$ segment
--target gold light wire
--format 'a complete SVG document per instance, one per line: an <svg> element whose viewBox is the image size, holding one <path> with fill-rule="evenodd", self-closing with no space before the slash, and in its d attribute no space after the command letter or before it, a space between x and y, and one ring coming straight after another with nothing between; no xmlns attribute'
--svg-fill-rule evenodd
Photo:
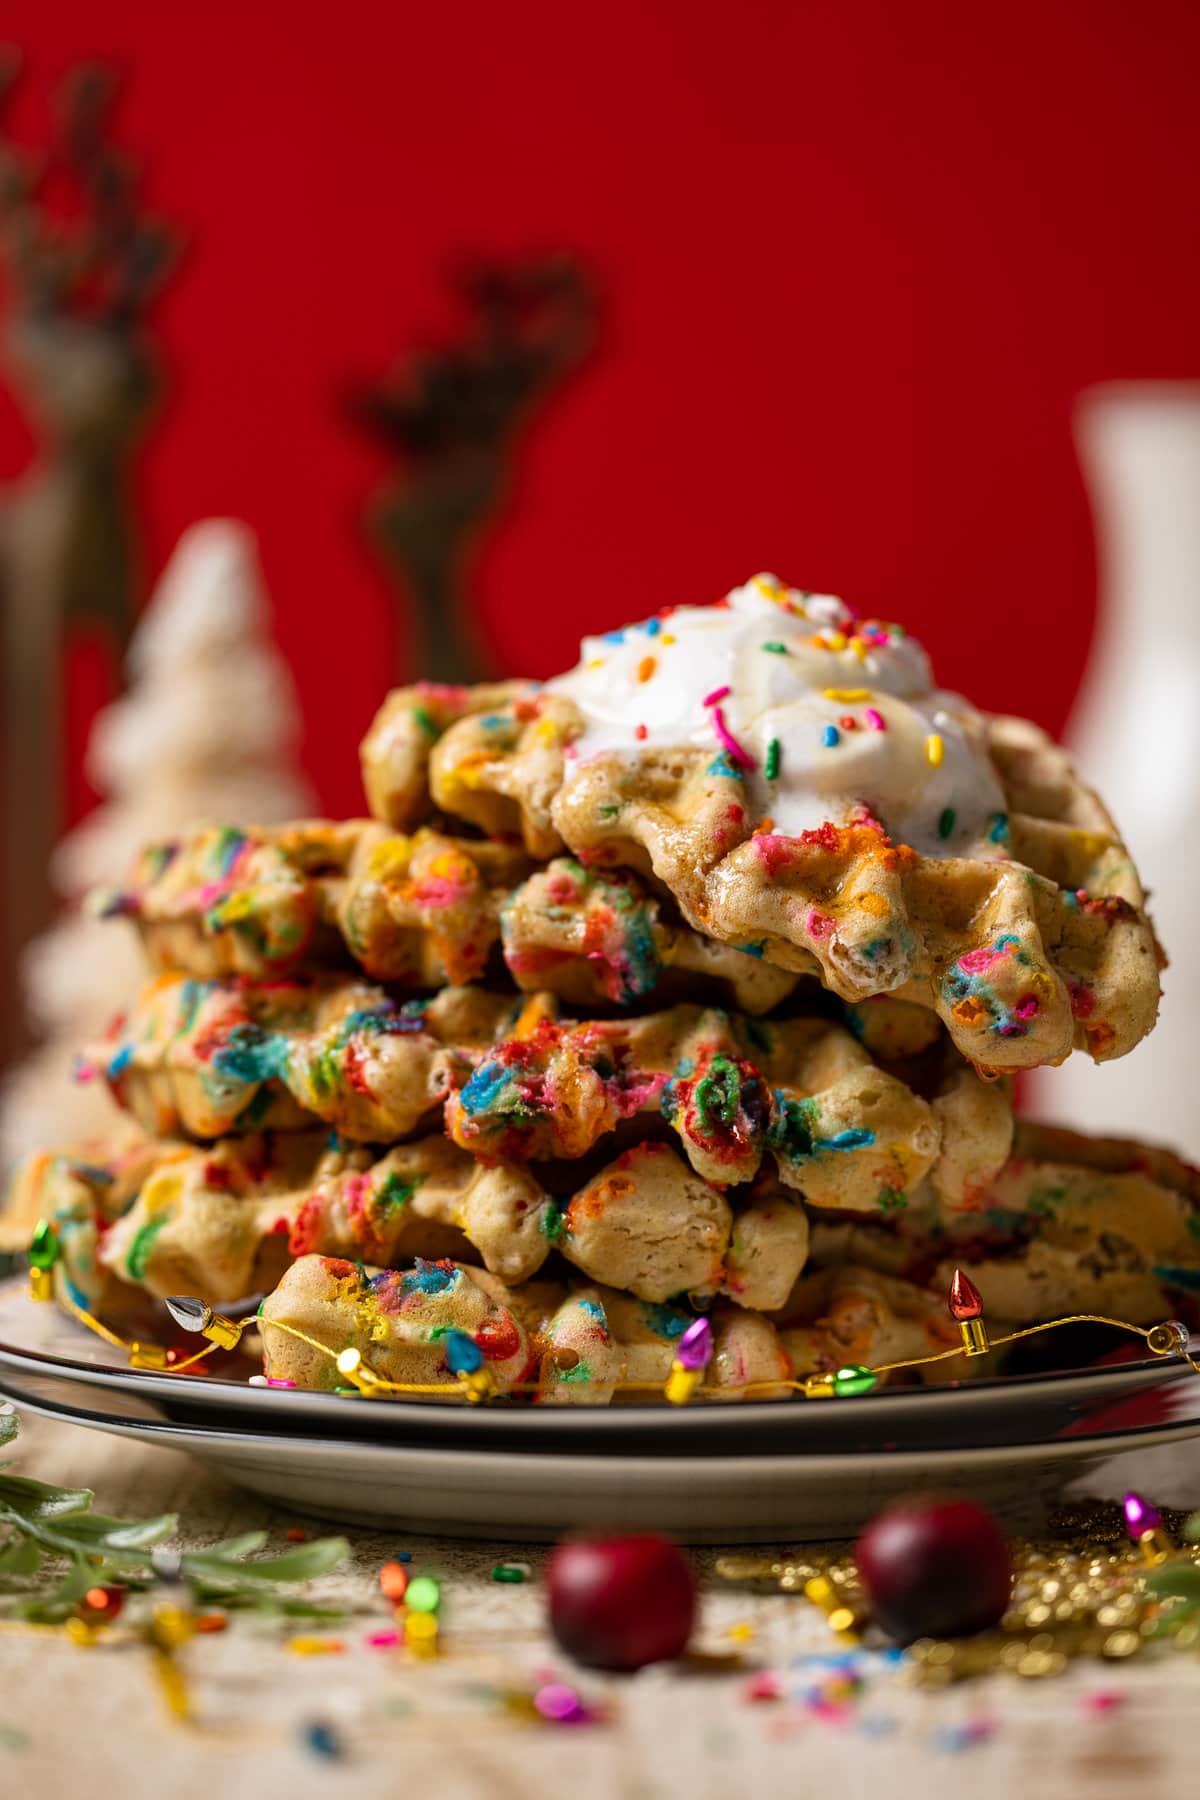
<svg viewBox="0 0 1200 1800"><path fill-rule="evenodd" d="M452 1383L395 1382L376 1373L360 1356L352 1369L345 1371L350 1391L369 1397L381 1393L420 1396L444 1396L454 1388ZM1073 1324L1100 1324L1140 1337L1146 1342L1169 1321L1149 1328L1097 1314L1075 1314L1014 1330L990 1339L993 1349ZM830 1398L830 1372L797 1378L780 1376L742 1383L737 1391L744 1394L791 1392L807 1398ZM123 1338L64 1293L59 1296L67 1311L79 1322L114 1347L133 1355L152 1349L165 1357L163 1350ZM284 1334L327 1358L337 1367L340 1352L285 1321L257 1314L239 1322L242 1331L266 1326ZM968 1356L962 1344L926 1355L878 1365L856 1365L856 1372L877 1377ZM665 1382L623 1379L602 1384L617 1392L663 1394ZM155 1372L179 1375L203 1360L221 1346L211 1343L185 1360L165 1364ZM1200 1374L1200 1365L1184 1342L1169 1352L1152 1351L1153 1355L1180 1354L1194 1373ZM510 1393L537 1393L539 1382L520 1382L503 1391Z"/></svg>

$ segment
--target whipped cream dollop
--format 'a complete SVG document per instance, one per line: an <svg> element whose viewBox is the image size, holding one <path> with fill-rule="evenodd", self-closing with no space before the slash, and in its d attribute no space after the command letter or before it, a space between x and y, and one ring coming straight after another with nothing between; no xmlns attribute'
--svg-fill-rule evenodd
<svg viewBox="0 0 1200 1800"><path fill-rule="evenodd" d="M935 688L927 655L898 624L856 619L841 599L791 589L767 573L755 577L713 605L672 607L641 623L583 640L579 666L545 685L576 702L585 727L570 749L574 768L605 751L630 754L647 748L712 747L714 773L736 774L746 785L749 816L785 836L862 819L865 808L892 837L927 856L1006 856L1005 798L987 752L984 720L963 698Z"/></svg>

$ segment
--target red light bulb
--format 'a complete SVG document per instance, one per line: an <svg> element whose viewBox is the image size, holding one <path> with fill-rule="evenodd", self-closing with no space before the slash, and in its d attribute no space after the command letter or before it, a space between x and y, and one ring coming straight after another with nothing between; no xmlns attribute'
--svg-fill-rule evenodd
<svg viewBox="0 0 1200 1800"><path fill-rule="evenodd" d="M989 1337L982 1318L983 1302L980 1293L968 1276L961 1269L955 1268L948 1303L951 1316L959 1325L963 1349L968 1356L977 1356L987 1353L990 1347Z"/></svg>
<svg viewBox="0 0 1200 1800"><path fill-rule="evenodd" d="M955 1268L949 1294L949 1310L954 1320L960 1323L978 1319L982 1316L983 1302L980 1293L969 1277L961 1269Z"/></svg>

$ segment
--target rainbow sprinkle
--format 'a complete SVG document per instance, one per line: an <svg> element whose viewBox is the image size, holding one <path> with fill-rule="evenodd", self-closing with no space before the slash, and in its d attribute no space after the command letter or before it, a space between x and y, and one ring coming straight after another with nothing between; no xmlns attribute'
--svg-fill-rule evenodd
<svg viewBox="0 0 1200 1800"><path fill-rule="evenodd" d="M881 732L887 729L885 720L876 708L871 707L865 710L865 717L869 726L873 729Z"/></svg>
<svg viewBox="0 0 1200 1800"><path fill-rule="evenodd" d="M940 733L933 733L926 738L926 753L929 764L935 768L942 766L944 758L944 741Z"/></svg>
<svg viewBox="0 0 1200 1800"><path fill-rule="evenodd" d="M735 764L750 770L757 768L757 762L745 749L731 733L726 724L722 709L719 705L714 705L711 714L713 725L719 740ZM730 692L727 688L720 691L723 694Z"/></svg>
<svg viewBox="0 0 1200 1800"><path fill-rule="evenodd" d="M724 700L731 692L731 687L727 684L715 689L705 696L702 703L705 707L712 707Z"/></svg>
<svg viewBox="0 0 1200 1800"><path fill-rule="evenodd" d="M954 828L956 817L955 810L951 807L946 807L940 815L937 830L940 838L944 840L950 836Z"/></svg>
<svg viewBox="0 0 1200 1800"><path fill-rule="evenodd" d="M765 776L770 781L777 779L779 771L781 754L781 744L779 738L772 738L768 745L765 761Z"/></svg>
<svg viewBox="0 0 1200 1800"><path fill-rule="evenodd" d="M840 742L840 730L834 725L830 724L823 727L822 740L824 747L830 748L838 746Z"/></svg>

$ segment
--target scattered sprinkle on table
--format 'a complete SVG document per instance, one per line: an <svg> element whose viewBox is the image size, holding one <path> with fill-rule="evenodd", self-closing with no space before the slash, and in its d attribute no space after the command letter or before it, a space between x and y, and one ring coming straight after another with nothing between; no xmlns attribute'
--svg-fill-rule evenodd
<svg viewBox="0 0 1200 1800"><path fill-rule="evenodd" d="M765 1670L759 1672L750 1679L745 1688L745 1697L748 1702L757 1703L779 1701L783 1696L783 1689L778 1677L770 1671Z"/></svg>
<svg viewBox="0 0 1200 1800"><path fill-rule="evenodd" d="M963 1752L987 1741L995 1733L995 1722L988 1716L980 1716L958 1724L944 1725L934 1732L931 1742L933 1749L951 1753Z"/></svg>
<svg viewBox="0 0 1200 1800"><path fill-rule="evenodd" d="M429 1576L418 1576L408 1583L405 1599L410 1612L423 1613L435 1613L439 1608L441 1596L440 1586L436 1580Z"/></svg>
<svg viewBox="0 0 1200 1800"><path fill-rule="evenodd" d="M436 1654L436 1645L439 1629L436 1615L432 1612L414 1612L410 1610L406 1615L404 1627L405 1641L411 1649L425 1655Z"/></svg>
<svg viewBox="0 0 1200 1800"><path fill-rule="evenodd" d="M527 1570L522 1565L506 1564L498 1564L491 1569L491 1579L498 1583L516 1584L523 1583L527 1576Z"/></svg>
<svg viewBox="0 0 1200 1800"><path fill-rule="evenodd" d="M311 1721L303 1726L301 1733L301 1740L304 1747L313 1756L325 1760L340 1760L344 1753L340 1736L331 1725L320 1721Z"/></svg>
<svg viewBox="0 0 1200 1800"><path fill-rule="evenodd" d="M538 1689L533 1696L534 1709L544 1718L555 1723L569 1723L584 1722L589 1715L577 1691L563 1683L551 1682Z"/></svg>
<svg viewBox="0 0 1200 1800"><path fill-rule="evenodd" d="M384 1595L395 1604L403 1601L409 1581L407 1570L402 1565L401 1560L397 1559L384 1564L379 1571L379 1584Z"/></svg>

